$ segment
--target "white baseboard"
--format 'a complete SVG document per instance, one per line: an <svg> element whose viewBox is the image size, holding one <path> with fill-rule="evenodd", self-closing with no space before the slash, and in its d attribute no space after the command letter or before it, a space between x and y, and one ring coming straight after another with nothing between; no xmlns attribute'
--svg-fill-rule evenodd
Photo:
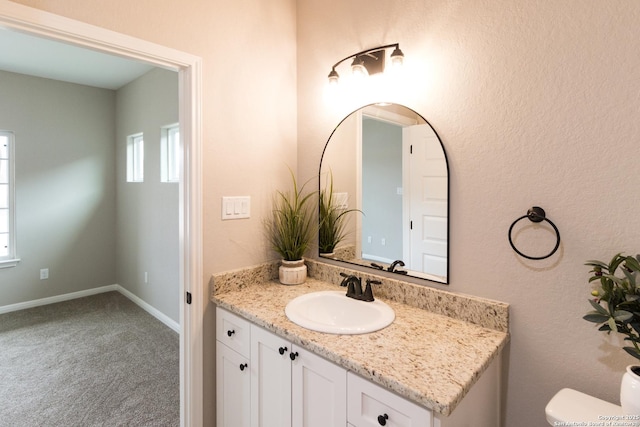
<svg viewBox="0 0 640 427"><path fill-rule="evenodd" d="M180 327L179 323L170 318L134 294L117 284L114 284L101 287L80 291L44 298L13 304L0 306L0 314L41 306L80 298L107 292L115 291L119 292L167 326L176 332L180 334Z"/></svg>
<svg viewBox="0 0 640 427"><path fill-rule="evenodd" d="M176 332L180 334L180 327L179 323L175 321L146 302L137 296L126 289L119 285L115 285L117 289L116 290L121 293L133 302L139 306L157 319Z"/></svg>
<svg viewBox="0 0 640 427"><path fill-rule="evenodd" d="M369 261L375 261L382 262L387 264L391 264L394 260L379 256L375 255L367 254L363 253L362 255L362 259Z"/></svg>
<svg viewBox="0 0 640 427"><path fill-rule="evenodd" d="M2 306L0 306L0 314L36 307L79 298L112 291L120 291L116 288L120 285L109 285L101 287L80 291L44 298L13 304Z"/></svg>

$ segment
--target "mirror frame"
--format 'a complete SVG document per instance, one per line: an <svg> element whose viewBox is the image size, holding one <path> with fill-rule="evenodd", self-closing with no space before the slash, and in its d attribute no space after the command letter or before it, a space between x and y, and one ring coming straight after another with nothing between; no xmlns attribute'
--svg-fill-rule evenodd
<svg viewBox="0 0 640 427"><path fill-rule="evenodd" d="M329 264L337 263L338 265L355 266L362 267L371 270L377 274L382 273L386 276L398 279L405 277L415 278L446 285L450 284L450 173L449 162L446 150L439 135L434 128L432 124L419 113L412 109L402 104L392 103L384 103L384 105L396 105L405 108L409 110L422 119L431 129L438 140L443 153L447 172L447 242L446 255L447 259L446 276L443 281L439 276L412 270L406 270L407 274L402 274L379 269L365 263L354 262L347 260L321 257L318 249L318 256L317 260ZM381 103L371 103L358 108L345 116L335 127L329 136L323 149L318 170L318 195L322 189L322 165L330 142L335 133L346 120L358 112L369 107L381 106Z"/></svg>

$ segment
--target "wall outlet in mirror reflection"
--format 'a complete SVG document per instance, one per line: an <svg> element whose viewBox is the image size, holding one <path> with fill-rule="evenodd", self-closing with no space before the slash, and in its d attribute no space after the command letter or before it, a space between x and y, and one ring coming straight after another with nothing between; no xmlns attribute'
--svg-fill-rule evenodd
<svg viewBox="0 0 640 427"><path fill-rule="evenodd" d="M340 209L348 209L348 193L344 192L340 192L342 193L334 193L334 197L336 202L337 207Z"/></svg>

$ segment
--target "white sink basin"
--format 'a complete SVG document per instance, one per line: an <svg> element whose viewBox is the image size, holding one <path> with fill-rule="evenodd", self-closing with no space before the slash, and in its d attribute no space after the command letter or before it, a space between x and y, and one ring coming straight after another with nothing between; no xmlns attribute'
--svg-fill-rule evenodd
<svg viewBox="0 0 640 427"><path fill-rule="evenodd" d="M395 314L392 308L382 301L376 300L372 302L359 301L345 296L346 291L320 291L302 295L291 300L285 308L285 314L291 321L305 328L316 331L337 334L362 334L377 331L391 324L395 318Z"/></svg>

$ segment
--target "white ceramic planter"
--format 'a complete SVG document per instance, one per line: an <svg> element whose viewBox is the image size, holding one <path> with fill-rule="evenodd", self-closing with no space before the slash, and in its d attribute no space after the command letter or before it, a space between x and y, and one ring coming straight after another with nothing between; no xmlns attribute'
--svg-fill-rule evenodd
<svg viewBox="0 0 640 427"><path fill-rule="evenodd" d="M628 365L622 379L620 397L622 409L625 415L640 415L640 366L636 365Z"/></svg>
<svg viewBox="0 0 640 427"><path fill-rule="evenodd" d="M307 267L303 260L291 261L282 260L279 269L279 279L280 283L287 285L296 285L304 283L307 277Z"/></svg>
<svg viewBox="0 0 640 427"><path fill-rule="evenodd" d="M319 253L319 256L325 258L334 258L335 256L335 252L330 252L328 253Z"/></svg>

